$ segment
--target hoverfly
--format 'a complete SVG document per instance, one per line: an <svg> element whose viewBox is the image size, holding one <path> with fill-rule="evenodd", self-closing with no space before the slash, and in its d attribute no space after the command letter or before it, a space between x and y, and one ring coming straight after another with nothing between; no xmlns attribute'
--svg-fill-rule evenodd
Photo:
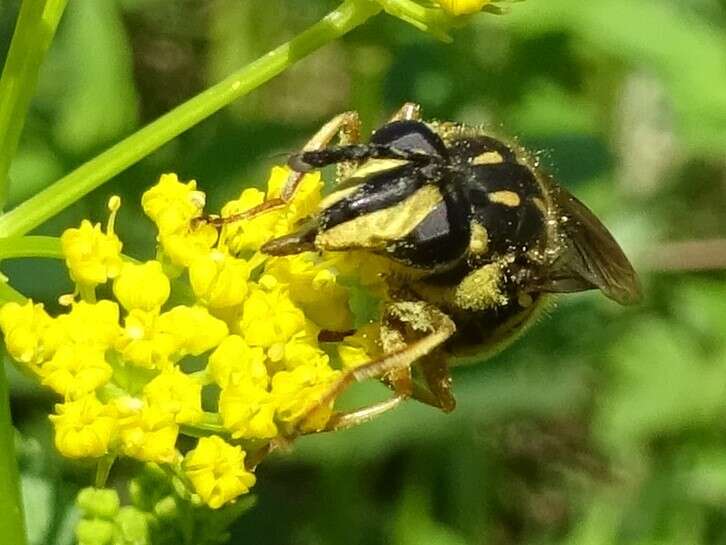
<svg viewBox="0 0 726 545"><path fill-rule="evenodd" d="M637 274L612 235L586 206L536 167L536 161L522 149L489 136L480 129L453 122L423 122L418 105L408 103L365 143L359 142L359 122L356 112L342 113L323 127L288 163L294 171L280 199L283 203L291 197L304 172L332 165L343 166L343 176L335 190L322 200L316 213L290 234L270 241L261 248L268 255L281 256L310 251L344 252L358 249L385 257L405 272L387 276L388 297L381 318L381 341L383 356L344 374L317 406L332 403L349 384L369 378L381 378L396 394L389 400L332 418L325 430L354 426L396 406L409 396L448 412L455 407L448 364L467 358L482 358L515 339L543 308L550 295L596 289L620 304L633 304L641 298ZM422 380L414 380L411 365L415 364ZM341 133L341 145L330 145L334 137ZM262 208L277 206L269 201Z"/></svg>

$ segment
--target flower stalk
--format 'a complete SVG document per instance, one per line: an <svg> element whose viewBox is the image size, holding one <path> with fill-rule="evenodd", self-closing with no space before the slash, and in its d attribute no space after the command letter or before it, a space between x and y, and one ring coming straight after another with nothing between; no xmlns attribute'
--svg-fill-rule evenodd
<svg viewBox="0 0 726 545"><path fill-rule="evenodd" d="M224 79L220 82L174 109L71 172L0 218L0 238L24 235L91 191L172 139L238 98L247 94L311 53L357 27L382 10L380 4L367 0L346 0L336 9L292 40L282 45Z"/></svg>
<svg viewBox="0 0 726 545"><path fill-rule="evenodd" d="M3 368L0 373L0 453L0 495L0 533L3 537L3 542L18 545L26 545L26 536L23 509L19 487L19 471L15 457L14 430L11 419L9 399L9 390L7 378Z"/></svg>

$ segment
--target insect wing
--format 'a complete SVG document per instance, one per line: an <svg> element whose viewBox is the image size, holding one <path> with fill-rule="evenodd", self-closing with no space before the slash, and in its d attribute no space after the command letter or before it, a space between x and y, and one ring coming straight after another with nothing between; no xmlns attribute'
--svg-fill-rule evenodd
<svg viewBox="0 0 726 545"><path fill-rule="evenodd" d="M637 274L623 251L604 225L583 203L565 189L555 185L550 193L559 212L562 247L554 262L549 265L545 277L536 282L536 289L546 292L560 293L575 292L591 289L599 289L609 298L623 305L636 304L641 298L641 290Z"/></svg>

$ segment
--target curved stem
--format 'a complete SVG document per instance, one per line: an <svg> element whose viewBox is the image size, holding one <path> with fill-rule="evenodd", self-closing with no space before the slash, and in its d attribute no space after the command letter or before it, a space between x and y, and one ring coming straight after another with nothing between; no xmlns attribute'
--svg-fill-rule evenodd
<svg viewBox="0 0 726 545"><path fill-rule="evenodd" d="M0 79L0 211L5 206L9 184L8 173L11 161L15 155L27 112L36 86L39 68L52 39L66 4L67 0L23 0L10 47Z"/></svg>
<svg viewBox="0 0 726 545"><path fill-rule="evenodd" d="M369 0L345 0L339 7L292 40L282 45L181 105L84 164L0 218L0 236L7 237L25 234L86 194L186 130L238 98L250 92L314 51L360 25L383 9L380 5Z"/></svg>

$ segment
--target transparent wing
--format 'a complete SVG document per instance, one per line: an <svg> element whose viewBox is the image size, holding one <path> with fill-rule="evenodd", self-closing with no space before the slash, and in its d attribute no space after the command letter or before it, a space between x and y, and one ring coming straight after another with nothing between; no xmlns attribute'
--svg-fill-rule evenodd
<svg viewBox="0 0 726 545"><path fill-rule="evenodd" d="M585 205L565 189L553 184L552 197L563 219L559 224L563 235L561 251L542 277L535 280L535 290L555 293L576 292L591 289L599 289L609 298L623 305L636 304L641 298L641 289L637 274L625 254L607 229Z"/></svg>

